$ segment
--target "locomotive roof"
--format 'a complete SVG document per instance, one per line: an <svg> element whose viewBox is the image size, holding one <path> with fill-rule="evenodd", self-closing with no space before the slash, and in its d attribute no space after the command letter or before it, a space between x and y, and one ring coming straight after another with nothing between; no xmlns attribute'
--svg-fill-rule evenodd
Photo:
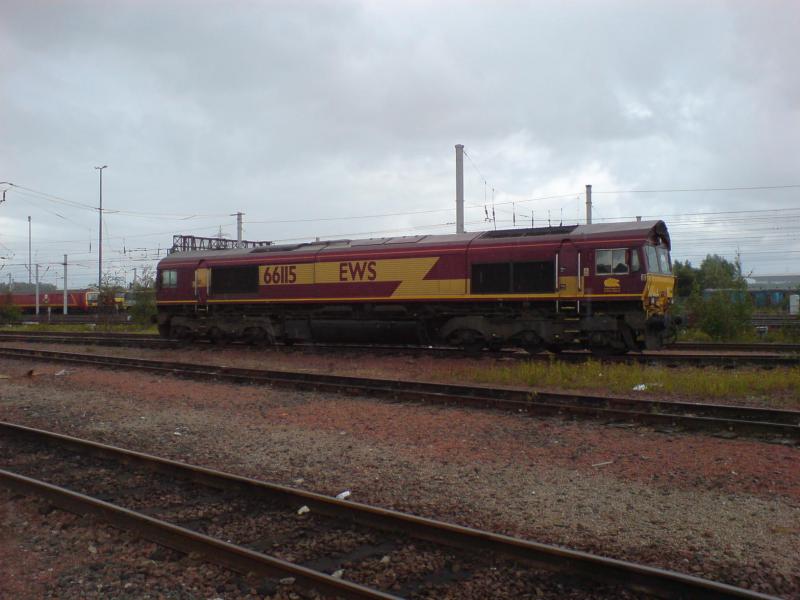
<svg viewBox="0 0 800 600"><path fill-rule="evenodd" d="M175 252L162 259L162 263L176 262L188 259L198 259L203 257L224 258L266 256L275 253L296 253L301 254L336 253L352 249L382 246L398 248L413 246L438 246L495 243L500 240L516 243L530 242L533 237L538 241L556 241L594 238L635 237L652 241L660 240L670 249L670 239L666 224L660 220L609 223L495 230L457 234L416 235L379 238L327 240L290 244L275 244L261 247Z"/></svg>

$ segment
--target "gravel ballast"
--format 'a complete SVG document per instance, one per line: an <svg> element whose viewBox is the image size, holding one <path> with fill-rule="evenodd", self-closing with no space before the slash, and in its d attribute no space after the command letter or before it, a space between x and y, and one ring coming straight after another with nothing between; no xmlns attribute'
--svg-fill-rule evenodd
<svg viewBox="0 0 800 600"><path fill-rule="evenodd" d="M612 428L596 423L531 418L486 411L384 403L375 400L223 384L211 384L123 371L68 367L54 364L0 360L0 406L0 418L328 494L351 490L353 499L467 525L686 572L787 597L798 597L800 564L800 476L799 449L747 440L727 440L699 435L658 433L644 427ZM13 576L0 584L16 597L42 597L47 590L70 590L64 580L89 567L66 564L47 551L51 534L66 548L101 530L124 542L123 558L110 560L114 568L96 571L99 584L110 585L129 556L148 556L154 547L103 526L53 528L48 519L75 519L58 511L41 516L33 504L2 495L2 575L12 571L17 560L34 572L39 592L27 596L14 586ZM224 597L259 596L258 590L217 568L192 562L191 578L199 595L224 591ZM119 592L183 597L160 585L189 585L181 574L144 571L146 578ZM44 550L17 551L31 544L24 533L34 530Z"/></svg>

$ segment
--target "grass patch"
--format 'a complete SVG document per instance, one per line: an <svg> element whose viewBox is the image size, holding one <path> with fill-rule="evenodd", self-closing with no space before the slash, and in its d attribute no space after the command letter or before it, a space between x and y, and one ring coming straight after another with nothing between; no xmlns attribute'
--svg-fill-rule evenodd
<svg viewBox="0 0 800 600"><path fill-rule="evenodd" d="M800 402L800 367L765 370L761 369L671 368L633 364L609 364L591 360L580 364L551 360L465 368L456 372L457 377L480 383L595 391L627 395L658 396L669 395L707 399L770 400L770 404L786 406ZM634 391L634 387L645 383L645 391Z"/></svg>

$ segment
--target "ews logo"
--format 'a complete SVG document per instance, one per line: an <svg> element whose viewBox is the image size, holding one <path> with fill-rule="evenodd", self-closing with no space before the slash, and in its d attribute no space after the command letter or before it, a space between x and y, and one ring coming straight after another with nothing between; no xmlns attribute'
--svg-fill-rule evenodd
<svg viewBox="0 0 800 600"><path fill-rule="evenodd" d="M339 263L339 282L360 281L373 281L377 278L376 261L360 261L358 262L345 262Z"/></svg>

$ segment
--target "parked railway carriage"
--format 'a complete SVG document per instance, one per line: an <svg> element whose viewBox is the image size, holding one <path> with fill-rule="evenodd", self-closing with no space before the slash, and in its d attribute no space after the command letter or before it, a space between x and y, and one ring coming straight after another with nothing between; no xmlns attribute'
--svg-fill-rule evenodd
<svg viewBox="0 0 800 600"><path fill-rule="evenodd" d="M96 305L96 299L97 293L90 290L67 290L67 308L70 313L81 313L90 312ZM23 313L34 313L36 306L36 293L12 293L0 295L0 304L7 304L16 306L21 309ZM48 308L57 313L61 313L63 309L63 289L51 292L39 292L39 312L47 312Z"/></svg>
<svg viewBox="0 0 800 600"><path fill-rule="evenodd" d="M660 347L675 331L668 314L674 287L669 255L670 238L664 221L653 221L520 229L458 234L329 241L250 248L172 253L159 263L157 281L158 324L161 335L179 338L208 337L219 342L236 338L273 343L302 341L400 343L446 343L472 348L518 346L533 352L585 346L601 353Z"/></svg>

